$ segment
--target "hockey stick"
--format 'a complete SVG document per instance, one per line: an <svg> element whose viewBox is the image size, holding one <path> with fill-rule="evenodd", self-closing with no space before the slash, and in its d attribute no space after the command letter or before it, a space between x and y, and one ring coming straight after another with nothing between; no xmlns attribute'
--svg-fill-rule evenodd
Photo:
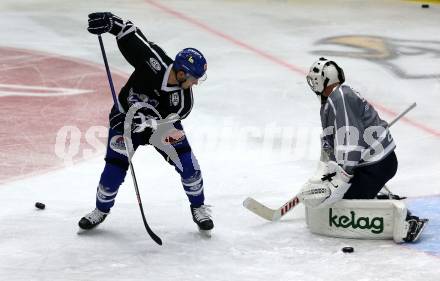
<svg viewBox="0 0 440 281"><path fill-rule="evenodd" d="M127 145L125 145L130 170L133 181L136 194L144 225L149 235L157 244L162 245L162 240L152 231L147 222L144 212L140 195L133 165L131 160L131 156L128 150ZM122 112L116 97L115 91L107 59L101 35L98 35L98 38L103 58L110 87L114 103L114 105L118 107L119 111ZM126 139L124 137L124 142L127 143Z"/></svg>
<svg viewBox="0 0 440 281"><path fill-rule="evenodd" d="M414 103L410 105L407 109L402 112L397 116L389 123L389 127L390 127L399 120L411 110L417 106L416 102L414 102Z"/></svg>
<svg viewBox="0 0 440 281"><path fill-rule="evenodd" d="M243 202L243 206L252 212L261 217L265 219L270 221L274 221L278 220L288 212L294 207L300 203L299 198L296 196L290 200L277 209L272 209L262 204L254 199L250 197L246 198Z"/></svg>
<svg viewBox="0 0 440 281"><path fill-rule="evenodd" d="M255 214L265 219L270 221L274 221L278 220L288 212L294 207L298 205L300 201L297 195L291 199L284 204L278 209L272 209L266 206L261 203L250 197L246 198L243 202L243 206ZM389 123L389 128L394 124L411 110L416 106L415 102L397 116Z"/></svg>

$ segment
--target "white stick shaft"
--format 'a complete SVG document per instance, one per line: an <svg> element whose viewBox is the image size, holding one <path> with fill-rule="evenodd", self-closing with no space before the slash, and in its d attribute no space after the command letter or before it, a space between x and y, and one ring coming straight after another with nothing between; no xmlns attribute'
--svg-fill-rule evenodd
<svg viewBox="0 0 440 281"><path fill-rule="evenodd" d="M392 120L389 124L390 127L405 115L411 110L417 106L416 102L414 102L414 103L410 105L407 109L400 113L397 117Z"/></svg>

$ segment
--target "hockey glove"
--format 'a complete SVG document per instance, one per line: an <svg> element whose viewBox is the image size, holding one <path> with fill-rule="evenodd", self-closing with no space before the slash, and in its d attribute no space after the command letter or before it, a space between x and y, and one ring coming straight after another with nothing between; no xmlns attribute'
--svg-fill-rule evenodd
<svg viewBox="0 0 440 281"><path fill-rule="evenodd" d="M136 133L140 133L144 131L148 128L155 130L157 129L157 123L156 119L155 119L150 116L146 116L141 112L137 112L133 118L133 132Z"/></svg>
<svg viewBox="0 0 440 281"><path fill-rule="evenodd" d="M330 192L327 186L323 185L321 180L315 181L313 179L309 179L303 186L298 196L298 197L302 203L303 202L307 207L315 208L319 206L330 194Z"/></svg>
<svg viewBox="0 0 440 281"><path fill-rule="evenodd" d="M342 199L344 195L350 187L351 185L350 181L353 177L353 175L348 174L343 168L333 161L329 161L328 166L328 174L322 178L323 181L327 186L330 191L329 197L324 200L318 207L325 207L338 201Z"/></svg>
<svg viewBox="0 0 440 281"><path fill-rule="evenodd" d="M157 127L157 121L150 116L146 116L143 112L139 111L134 115L132 122L131 129L133 133L140 133L148 131L147 134L152 132L147 128L156 129ZM124 125L126 117L126 114L122 113L115 107L113 107L109 116L110 128L117 131L117 132L124 133Z"/></svg>
<svg viewBox="0 0 440 281"><path fill-rule="evenodd" d="M348 173L334 161L329 161L327 165L327 172L321 179L317 179L316 177L309 179L303 186L302 190L298 196L305 205L312 208L319 207L325 207L334 203L342 199L344 195L351 185L349 182L353 176Z"/></svg>
<svg viewBox="0 0 440 281"><path fill-rule="evenodd" d="M157 130L158 126L160 126L165 125L164 130L167 131L169 130L166 128L171 128L173 123L174 123L180 120L180 116L176 114L172 114L168 115L165 119L159 119L154 117L150 115L145 115L141 112L138 112L134 117L135 128L132 132L138 133L150 128L153 130Z"/></svg>
<svg viewBox="0 0 440 281"><path fill-rule="evenodd" d="M90 33L98 35L108 32L114 35L116 35L122 30L123 26L123 20L109 12L96 12L88 15L89 19L88 20L88 27L87 29Z"/></svg>

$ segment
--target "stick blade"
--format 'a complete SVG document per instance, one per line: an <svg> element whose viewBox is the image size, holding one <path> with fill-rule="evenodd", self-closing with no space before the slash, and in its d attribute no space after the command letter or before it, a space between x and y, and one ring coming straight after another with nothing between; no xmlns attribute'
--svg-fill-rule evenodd
<svg viewBox="0 0 440 281"><path fill-rule="evenodd" d="M146 228L147 232L153 241L157 243L158 245L162 245L163 244L161 238L154 233L148 224L145 217L142 206L141 208L141 212L145 228Z"/></svg>
<svg viewBox="0 0 440 281"><path fill-rule="evenodd" d="M161 238L154 233L154 232L150 230L148 233L150 237L151 237L153 241L157 243L157 244L161 246L163 244Z"/></svg>
<svg viewBox="0 0 440 281"><path fill-rule="evenodd" d="M243 202L243 206L250 211L259 216L269 221L273 221L277 220L282 216L278 215L279 211L267 207L262 204L254 199L250 197L247 197Z"/></svg>

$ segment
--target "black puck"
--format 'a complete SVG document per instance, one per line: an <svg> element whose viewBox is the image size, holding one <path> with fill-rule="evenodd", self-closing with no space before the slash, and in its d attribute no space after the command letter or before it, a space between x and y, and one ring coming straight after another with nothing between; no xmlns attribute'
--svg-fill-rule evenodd
<svg viewBox="0 0 440 281"><path fill-rule="evenodd" d="M35 205L36 208L41 209L45 209L45 204L38 202L36 202Z"/></svg>
<svg viewBox="0 0 440 281"><path fill-rule="evenodd" d="M354 252L354 248L352 247L343 247L342 250L342 252L346 253L350 253Z"/></svg>
<svg viewBox="0 0 440 281"><path fill-rule="evenodd" d="M422 4L421 7L424 8L429 8L430 7L429 4Z"/></svg>

